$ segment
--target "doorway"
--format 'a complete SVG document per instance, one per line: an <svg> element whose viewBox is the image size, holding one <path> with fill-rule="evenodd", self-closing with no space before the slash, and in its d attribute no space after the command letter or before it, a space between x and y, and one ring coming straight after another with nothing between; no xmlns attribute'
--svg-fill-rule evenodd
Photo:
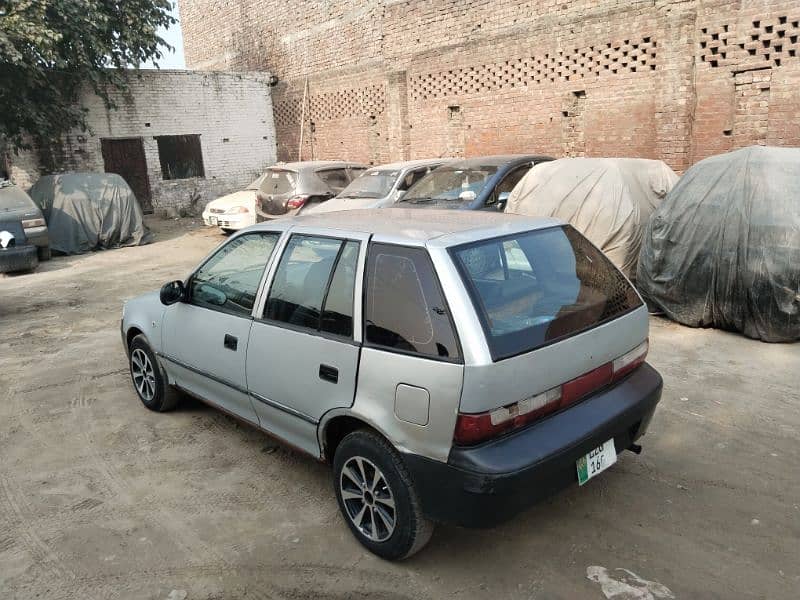
<svg viewBox="0 0 800 600"><path fill-rule="evenodd" d="M119 174L126 181L133 191L145 214L153 213L151 193L142 137L135 138L101 138L101 148L104 161L105 172Z"/></svg>

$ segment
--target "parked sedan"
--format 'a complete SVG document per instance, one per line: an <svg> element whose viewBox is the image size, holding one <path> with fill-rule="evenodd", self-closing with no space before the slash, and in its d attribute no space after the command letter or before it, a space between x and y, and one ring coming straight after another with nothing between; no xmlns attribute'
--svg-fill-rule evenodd
<svg viewBox="0 0 800 600"><path fill-rule="evenodd" d="M410 188L401 201L407 207L460 209L477 210L497 210L502 211L511 191L533 165L553 159L549 157L536 155L501 155L471 158L446 165L432 172Z"/></svg>
<svg viewBox="0 0 800 600"><path fill-rule="evenodd" d="M5 222L18 221L21 225L28 242L37 247L37 253L39 261L48 261L51 257L50 243L48 229L42 212L26 192L7 180L2 180L0 184L0 220Z"/></svg>
<svg viewBox="0 0 800 600"><path fill-rule="evenodd" d="M280 163L270 168L259 187L256 204L258 222L295 215L306 209L326 201L340 193L357 177L367 169L367 165L340 161L303 161L305 162Z"/></svg>
<svg viewBox="0 0 800 600"><path fill-rule="evenodd" d="M372 208L381 208L393 205L403 197L409 188L436 168L453 161L453 159L437 158L391 163L369 169L355 179L335 198L306 210L303 214L316 214L333 211Z"/></svg>
<svg viewBox="0 0 800 600"><path fill-rule="evenodd" d="M490 526L511 518L534 502L571 484L584 484L614 464L620 451L641 451L636 442L646 431L661 395L662 379L645 361L648 348L648 311L636 291L614 265L576 230L557 221L498 214L388 209L339 212L260 224L239 233L205 259L186 280L169 282L161 290L129 301L123 309L122 332L134 388L145 407L162 412L175 406L180 388L332 465L334 490L343 517L357 540L377 555L394 560L414 554L429 540L435 521L467 526Z"/></svg>
<svg viewBox="0 0 800 600"><path fill-rule="evenodd" d="M209 226L217 226L226 232L235 231L256 223L256 203L258 190L269 172L259 177L244 189L218 198L208 203L203 211L202 216L205 224Z"/></svg>

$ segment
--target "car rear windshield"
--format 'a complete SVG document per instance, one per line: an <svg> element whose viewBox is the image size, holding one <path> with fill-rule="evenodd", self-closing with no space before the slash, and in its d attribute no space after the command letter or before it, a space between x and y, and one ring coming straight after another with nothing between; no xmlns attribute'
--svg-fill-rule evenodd
<svg viewBox="0 0 800 600"><path fill-rule="evenodd" d="M364 173L352 181L339 195L339 197L346 198L366 198L377 199L385 197L390 192L396 181L399 175L399 171L394 170L369 170Z"/></svg>
<svg viewBox="0 0 800 600"><path fill-rule="evenodd" d="M293 192L295 188L297 177L295 172L284 170L270 169L265 173L263 181L260 187L261 192L271 195L279 195Z"/></svg>
<svg viewBox="0 0 800 600"><path fill-rule="evenodd" d="M642 305L640 298L625 278L597 248L570 226L558 226L479 242L452 248L450 252L480 316L494 361L539 348L614 319Z"/></svg>

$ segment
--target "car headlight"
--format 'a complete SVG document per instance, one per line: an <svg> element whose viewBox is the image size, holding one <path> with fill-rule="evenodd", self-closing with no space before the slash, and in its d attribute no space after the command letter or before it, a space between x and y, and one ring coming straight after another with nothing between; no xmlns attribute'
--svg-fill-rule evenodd
<svg viewBox="0 0 800 600"><path fill-rule="evenodd" d="M23 229L29 229L31 228L45 226L45 220L42 218L36 218L23 220L21 222Z"/></svg>
<svg viewBox="0 0 800 600"><path fill-rule="evenodd" d="M248 213L250 212L248 208L244 206L234 206L236 207L232 207L225 211L225 214L241 214Z"/></svg>

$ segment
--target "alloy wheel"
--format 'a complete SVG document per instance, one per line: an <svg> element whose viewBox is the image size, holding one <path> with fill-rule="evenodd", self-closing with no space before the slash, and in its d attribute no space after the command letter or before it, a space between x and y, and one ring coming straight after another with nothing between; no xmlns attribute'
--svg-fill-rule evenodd
<svg viewBox="0 0 800 600"><path fill-rule="evenodd" d="M131 355L131 371L134 384L140 397L147 402L152 401L155 395L156 385L154 367L152 362L145 352L139 348L135 348Z"/></svg>
<svg viewBox="0 0 800 600"><path fill-rule="evenodd" d="M395 500L386 478L377 466L366 458L356 456L351 458L343 465L339 479L341 497L349 519L362 534L373 542L383 542L391 536L395 529L397 518Z"/></svg>

